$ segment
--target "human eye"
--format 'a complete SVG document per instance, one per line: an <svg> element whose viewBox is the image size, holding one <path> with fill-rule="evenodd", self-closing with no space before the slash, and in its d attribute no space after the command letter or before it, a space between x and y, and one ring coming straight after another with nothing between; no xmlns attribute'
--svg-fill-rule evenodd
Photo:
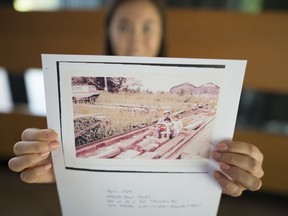
<svg viewBox="0 0 288 216"><path fill-rule="evenodd" d="M124 22L126 23L120 23L118 28L120 32L124 33L127 32L131 32L132 28L131 27L128 23Z"/></svg>
<svg viewBox="0 0 288 216"><path fill-rule="evenodd" d="M151 24L145 24L143 28L143 32L146 33L148 33L152 31L152 27Z"/></svg>

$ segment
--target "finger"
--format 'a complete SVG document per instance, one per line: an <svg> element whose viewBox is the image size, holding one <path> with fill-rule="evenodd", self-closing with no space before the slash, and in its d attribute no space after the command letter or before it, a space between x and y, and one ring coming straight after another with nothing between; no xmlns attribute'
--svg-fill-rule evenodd
<svg viewBox="0 0 288 216"><path fill-rule="evenodd" d="M44 164L31 168L25 170L21 173L20 177L23 182L30 183L39 183L37 182L46 183L53 182L52 178L47 178L47 172L49 172L52 166L51 162L47 164Z"/></svg>
<svg viewBox="0 0 288 216"><path fill-rule="evenodd" d="M42 141L53 141L57 139L57 133L51 129L38 129L31 128L24 130L21 137L23 141L37 141L35 140Z"/></svg>
<svg viewBox="0 0 288 216"><path fill-rule="evenodd" d="M32 167L48 158L50 154L50 152L45 152L47 153L39 154L29 154L16 157L13 158L9 160L8 165L10 169L16 172L20 172L27 168Z"/></svg>
<svg viewBox="0 0 288 216"><path fill-rule="evenodd" d="M262 185L262 183L260 179L254 176L242 169L234 166L229 165L225 163L221 162L220 165L221 171L224 173L229 177L235 182L236 182L249 190L254 191L259 190Z"/></svg>
<svg viewBox="0 0 288 216"><path fill-rule="evenodd" d="M263 177L264 173L262 168L262 164L258 162L258 161L251 157L246 155L232 153L226 152L228 153L222 152L214 152L213 151L212 156L216 161L220 162L224 162L230 165L232 165L240 168L250 173L256 177L259 178Z"/></svg>
<svg viewBox="0 0 288 216"><path fill-rule="evenodd" d="M228 178L222 173L218 171L214 171L213 175L221 187L222 189L222 193L235 197L240 196L245 189L240 185L234 182Z"/></svg>
<svg viewBox="0 0 288 216"><path fill-rule="evenodd" d="M13 148L14 153L16 156L20 156L26 154L44 153L50 151L52 151L58 148L59 147L59 143L56 141L49 142L43 141L20 141L15 144Z"/></svg>
<svg viewBox="0 0 288 216"><path fill-rule="evenodd" d="M227 141L223 141L216 145L216 151L225 152L230 152L247 155L253 158L254 158L261 163L263 162L263 155L257 147L249 143L243 142Z"/></svg>

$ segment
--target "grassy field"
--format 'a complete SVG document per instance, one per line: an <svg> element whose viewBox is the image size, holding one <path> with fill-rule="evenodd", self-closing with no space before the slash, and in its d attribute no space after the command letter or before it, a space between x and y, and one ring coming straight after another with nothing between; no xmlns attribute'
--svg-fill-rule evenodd
<svg viewBox="0 0 288 216"><path fill-rule="evenodd" d="M127 93L123 92L117 93L101 92L95 104L88 105L86 104L74 104L74 116L80 115L96 115L105 120L100 125L93 129L93 133L97 133L97 136L89 134L97 139L102 139L111 136L130 131L137 128L149 125L156 121L163 116L163 111L168 109L173 113L181 110L185 110L197 105L202 104L208 105L209 107L216 108L217 102L216 100L206 96L204 97L189 95L181 95L166 93L156 93L152 94L146 93ZM82 128L81 123L78 122L77 128ZM87 120L85 120L85 128L87 125ZM75 134L78 132L76 128Z"/></svg>

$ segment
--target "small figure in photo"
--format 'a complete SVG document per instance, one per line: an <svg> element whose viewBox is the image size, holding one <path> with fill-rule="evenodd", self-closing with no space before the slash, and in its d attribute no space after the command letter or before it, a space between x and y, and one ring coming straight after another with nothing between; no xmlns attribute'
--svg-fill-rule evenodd
<svg viewBox="0 0 288 216"><path fill-rule="evenodd" d="M169 126L170 123L171 125L170 112L169 110L165 110L163 113L163 117L160 118L157 123L157 132L159 140L161 137L162 139L162 134L166 134L167 136L167 130L170 129L166 127Z"/></svg>
<svg viewBox="0 0 288 216"><path fill-rule="evenodd" d="M170 140L171 139L175 137L178 136L183 127L183 123L179 118L179 114L176 114L173 118L171 132L171 136Z"/></svg>

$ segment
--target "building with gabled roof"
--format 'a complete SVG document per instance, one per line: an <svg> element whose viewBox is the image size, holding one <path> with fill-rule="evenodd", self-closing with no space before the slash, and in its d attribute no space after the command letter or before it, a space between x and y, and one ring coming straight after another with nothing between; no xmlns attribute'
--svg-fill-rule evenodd
<svg viewBox="0 0 288 216"><path fill-rule="evenodd" d="M219 92L219 86L216 85L211 82L205 84L198 87L195 86L187 82L184 83L176 86L175 86L170 89L170 93L173 94L177 94L181 95L188 94L195 95L206 94L217 95Z"/></svg>

